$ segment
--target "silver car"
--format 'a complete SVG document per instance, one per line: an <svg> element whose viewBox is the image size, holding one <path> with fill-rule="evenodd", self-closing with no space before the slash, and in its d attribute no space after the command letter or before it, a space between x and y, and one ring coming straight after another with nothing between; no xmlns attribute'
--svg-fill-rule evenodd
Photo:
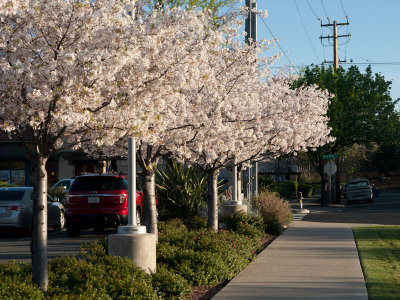
<svg viewBox="0 0 400 300"><path fill-rule="evenodd" d="M3 188L0 188L0 228L16 228L30 231L32 225L33 203L31 196L33 189L32 187L7 187ZM65 218L64 214L65 210L63 205L55 199L48 195L48 226L52 226L54 230L61 230L65 225Z"/></svg>

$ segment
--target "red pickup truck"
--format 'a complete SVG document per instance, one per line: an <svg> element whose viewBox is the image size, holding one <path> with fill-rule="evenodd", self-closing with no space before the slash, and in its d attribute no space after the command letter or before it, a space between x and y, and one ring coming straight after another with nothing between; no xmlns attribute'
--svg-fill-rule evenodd
<svg viewBox="0 0 400 300"><path fill-rule="evenodd" d="M66 222L67 234L72 237L79 236L81 229L88 228L93 228L98 231L100 231L107 227L111 227L115 228L121 225L126 225L128 222L128 184L125 176L114 174L105 174L99 175L86 175L76 177L69 191L66 196ZM137 222L139 225L143 215L143 193L138 190L136 194L137 218Z"/></svg>

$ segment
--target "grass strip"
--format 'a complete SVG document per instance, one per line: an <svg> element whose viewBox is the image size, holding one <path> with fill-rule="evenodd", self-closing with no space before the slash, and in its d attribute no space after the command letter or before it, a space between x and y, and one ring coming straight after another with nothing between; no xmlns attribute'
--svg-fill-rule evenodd
<svg viewBox="0 0 400 300"><path fill-rule="evenodd" d="M370 300L377 299L381 300L388 299L400 299L400 226L369 226L365 227L355 227L353 230L357 245L363 270L369 297Z"/></svg>

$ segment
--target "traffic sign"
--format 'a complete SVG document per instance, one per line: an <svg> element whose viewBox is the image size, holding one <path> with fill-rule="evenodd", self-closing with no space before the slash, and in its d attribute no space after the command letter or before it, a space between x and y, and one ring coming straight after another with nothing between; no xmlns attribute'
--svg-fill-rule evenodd
<svg viewBox="0 0 400 300"><path fill-rule="evenodd" d="M324 168L325 174L326 172L329 176L333 176L337 171L337 167L336 164L332 161L330 161L325 164Z"/></svg>

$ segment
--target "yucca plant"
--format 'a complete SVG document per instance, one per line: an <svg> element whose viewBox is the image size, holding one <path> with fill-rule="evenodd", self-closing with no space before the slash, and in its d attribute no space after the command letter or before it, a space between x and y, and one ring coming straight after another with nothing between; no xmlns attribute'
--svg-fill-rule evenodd
<svg viewBox="0 0 400 300"><path fill-rule="evenodd" d="M161 219L166 219L175 217L184 218L190 218L197 215L199 208L207 203L207 191L208 187L206 174L198 168L194 166L190 167L186 167L174 161L166 164L164 170L157 170L156 175L157 198L159 202L160 216Z"/></svg>

